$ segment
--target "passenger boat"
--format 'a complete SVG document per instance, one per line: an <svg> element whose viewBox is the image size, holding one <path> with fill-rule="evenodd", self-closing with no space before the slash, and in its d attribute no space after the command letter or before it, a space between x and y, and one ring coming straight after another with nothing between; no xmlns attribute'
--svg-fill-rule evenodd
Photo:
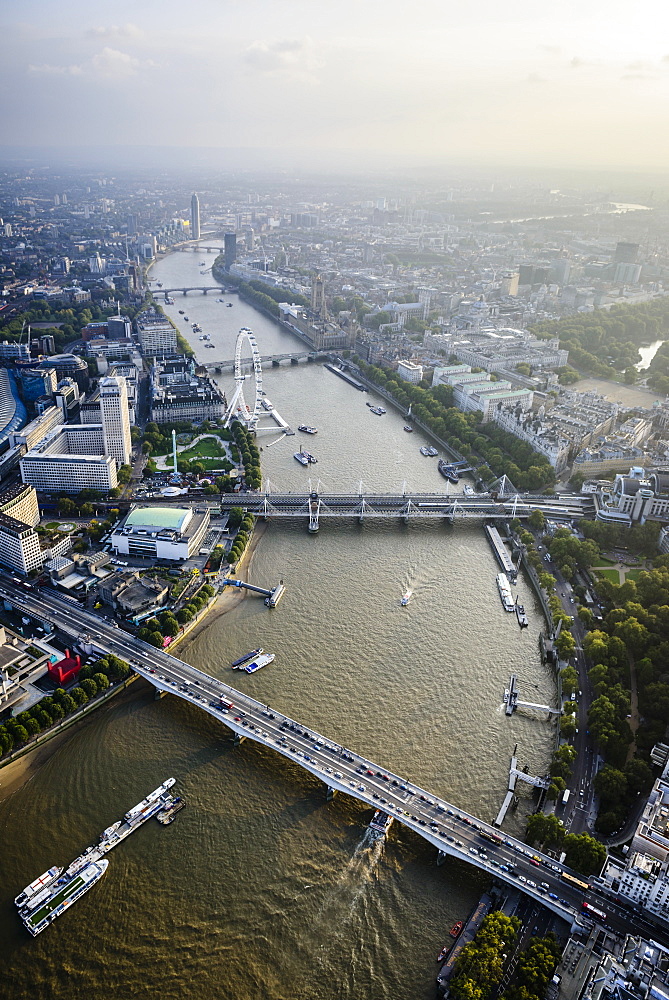
<svg viewBox="0 0 669 1000"><path fill-rule="evenodd" d="M33 897L60 876L63 871L63 867L52 867L32 882L16 897L14 901L18 908L23 906Z"/></svg>
<svg viewBox="0 0 669 1000"><path fill-rule="evenodd" d="M515 611L518 622L521 629L528 627L529 621L523 605L519 603L516 598Z"/></svg>
<svg viewBox="0 0 669 1000"><path fill-rule="evenodd" d="M408 433L412 433L414 428L409 425L404 425L403 430Z"/></svg>
<svg viewBox="0 0 669 1000"><path fill-rule="evenodd" d="M308 454L302 451L294 453L294 458L304 466L308 466L310 464L309 461Z"/></svg>
<svg viewBox="0 0 669 1000"><path fill-rule="evenodd" d="M261 669L266 665L274 661L275 657L275 654L264 653L253 661L242 668L247 673L251 674Z"/></svg>
<svg viewBox="0 0 669 1000"><path fill-rule="evenodd" d="M402 597L400 602L402 606L407 606L409 603L412 596L412 590L407 590Z"/></svg>
<svg viewBox="0 0 669 1000"><path fill-rule="evenodd" d="M510 585L507 576L502 573L497 575L496 580L501 601L504 607L507 612L513 612L515 608L514 601L511 594Z"/></svg>
<svg viewBox="0 0 669 1000"><path fill-rule="evenodd" d="M317 434L317 428L307 425L302 424L297 426L298 431L312 435Z"/></svg>
<svg viewBox="0 0 669 1000"><path fill-rule="evenodd" d="M392 822L392 817L387 813L382 810L377 809L368 827L380 836L385 836L389 829Z"/></svg>
<svg viewBox="0 0 669 1000"><path fill-rule="evenodd" d="M457 921L453 926L449 932L451 937L456 938L459 936L462 931L463 927L463 921Z"/></svg>
<svg viewBox="0 0 669 1000"><path fill-rule="evenodd" d="M231 663L231 669L237 669L243 664L264 652L264 650L261 646L242 656Z"/></svg>
<svg viewBox="0 0 669 1000"><path fill-rule="evenodd" d="M59 880L52 893L35 911L19 912L24 924L32 936L37 936L97 882L106 871L109 863L105 858L89 863L81 872L69 877L64 877Z"/></svg>
<svg viewBox="0 0 669 1000"><path fill-rule="evenodd" d="M459 481L459 476L453 465L447 463L441 458L438 464L438 470L442 476L452 483L456 485Z"/></svg>
<svg viewBox="0 0 669 1000"><path fill-rule="evenodd" d="M376 415L382 415L386 413L386 409L380 406L370 406L370 411Z"/></svg>

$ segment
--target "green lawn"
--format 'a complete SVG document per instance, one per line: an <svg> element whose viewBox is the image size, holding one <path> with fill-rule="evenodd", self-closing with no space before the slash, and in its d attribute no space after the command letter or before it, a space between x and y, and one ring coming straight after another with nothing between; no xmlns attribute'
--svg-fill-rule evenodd
<svg viewBox="0 0 669 1000"><path fill-rule="evenodd" d="M190 461L205 458L210 458L217 457L221 458L226 457L225 447L214 439L206 438L198 443L195 447L178 453L178 458Z"/></svg>
<svg viewBox="0 0 669 1000"><path fill-rule="evenodd" d="M626 572L626 579L635 581L639 579L639 574L645 571L639 567L635 569L631 569Z"/></svg>
<svg viewBox="0 0 669 1000"><path fill-rule="evenodd" d="M618 570L610 569L595 570L596 575L613 583L619 584L620 580Z"/></svg>
<svg viewBox="0 0 669 1000"><path fill-rule="evenodd" d="M615 561L608 558L602 556L599 560L599 566L611 566L615 565Z"/></svg>

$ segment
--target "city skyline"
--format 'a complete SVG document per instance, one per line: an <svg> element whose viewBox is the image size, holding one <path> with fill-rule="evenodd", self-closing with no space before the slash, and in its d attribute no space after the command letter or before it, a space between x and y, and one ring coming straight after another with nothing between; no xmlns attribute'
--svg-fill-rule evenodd
<svg viewBox="0 0 669 1000"><path fill-rule="evenodd" d="M246 6L231 4L223 9L208 0L201 0L184 25L182 9L170 0L160 5L100 4L93 11L76 0L56 9L40 0L19 4L12 0L1 15L6 55L1 71L5 92L15 96L2 115L6 134L16 146L85 144L130 147L138 145L231 149L283 154L286 164L321 165L328 153L339 166L355 155L358 169L387 158L430 165L473 159L508 164L662 169L669 161L669 145L663 128L669 85L669 50L660 27L667 17L655 0L642 1L631 32L628 5L593 0L585 6L572 0L551 12L519 0L501 9L487 0L476 8L449 9L427 0L412 9L412 24L398 2L314 6L295 1L288 10L260 0Z"/></svg>

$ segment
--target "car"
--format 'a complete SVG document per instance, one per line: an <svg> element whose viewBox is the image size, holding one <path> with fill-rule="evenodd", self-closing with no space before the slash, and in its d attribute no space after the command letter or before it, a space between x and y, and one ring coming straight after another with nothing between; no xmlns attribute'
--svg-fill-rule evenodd
<svg viewBox="0 0 669 1000"><path fill-rule="evenodd" d="M154 668L149 668L149 672L153 674L157 673L156 672Z"/></svg>
<svg viewBox="0 0 669 1000"><path fill-rule="evenodd" d="M358 790L362 791L360 792L365 792L365 786L361 784L358 785Z"/></svg>
<svg viewBox="0 0 669 1000"><path fill-rule="evenodd" d="M374 792L372 795L373 798L375 799L379 799L379 797L378 793Z"/></svg>
<svg viewBox="0 0 669 1000"><path fill-rule="evenodd" d="M537 883L530 879L526 879L526 884L534 888L537 888Z"/></svg>
<svg viewBox="0 0 669 1000"><path fill-rule="evenodd" d="M334 777L338 779L340 779L343 777L341 773L339 772L334 772Z"/></svg>
<svg viewBox="0 0 669 1000"><path fill-rule="evenodd" d="M447 814L450 816L454 816L456 815L453 810L449 809L447 809Z"/></svg>
<svg viewBox="0 0 669 1000"><path fill-rule="evenodd" d="M454 842L454 838L450 835L447 835L446 839L450 842Z"/></svg>
<svg viewBox="0 0 669 1000"><path fill-rule="evenodd" d="M464 846L462 841L456 839L455 842L455 846L462 848Z"/></svg>
<svg viewBox="0 0 669 1000"><path fill-rule="evenodd" d="M325 768L326 773L332 774L333 773L333 769L329 766Z"/></svg>
<svg viewBox="0 0 669 1000"><path fill-rule="evenodd" d="M234 719L235 722L241 722L241 720L239 716L236 716Z"/></svg>
<svg viewBox="0 0 669 1000"><path fill-rule="evenodd" d="M478 852L479 853L477 849L473 847L470 847L469 849L469 853L470 853L473 855L478 856Z"/></svg>
<svg viewBox="0 0 669 1000"><path fill-rule="evenodd" d="M354 788L355 788L355 781L351 780L350 779L349 784L350 786Z"/></svg>
<svg viewBox="0 0 669 1000"><path fill-rule="evenodd" d="M522 875L518 875L518 879L523 883L527 883L527 879Z"/></svg>
<svg viewBox="0 0 669 1000"><path fill-rule="evenodd" d="M549 898L550 898L554 900L558 900L558 898L557 894L553 893L550 893L548 894Z"/></svg>
<svg viewBox="0 0 669 1000"><path fill-rule="evenodd" d="M420 825L424 826L426 825L426 821L422 818L418 821Z"/></svg>

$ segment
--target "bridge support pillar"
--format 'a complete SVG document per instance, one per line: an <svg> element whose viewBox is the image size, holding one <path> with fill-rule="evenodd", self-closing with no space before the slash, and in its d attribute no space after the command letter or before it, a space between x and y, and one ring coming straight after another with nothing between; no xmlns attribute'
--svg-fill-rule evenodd
<svg viewBox="0 0 669 1000"><path fill-rule="evenodd" d="M329 786L326 786L326 801L332 801L337 790Z"/></svg>
<svg viewBox="0 0 669 1000"><path fill-rule="evenodd" d="M403 514L401 519L404 524L407 525L410 523L410 519L408 514Z"/></svg>
<svg viewBox="0 0 669 1000"><path fill-rule="evenodd" d="M156 687L155 689L154 687L154 700L159 700L167 694L168 692Z"/></svg>
<svg viewBox="0 0 669 1000"><path fill-rule="evenodd" d="M439 866L443 865L448 855L444 851L438 850L437 860L436 864Z"/></svg>
<svg viewBox="0 0 669 1000"><path fill-rule="evenodd" d="M239 746L246 738L246 737L239 734L235 734L234 736L233 743L234 746Z"/></svg>

